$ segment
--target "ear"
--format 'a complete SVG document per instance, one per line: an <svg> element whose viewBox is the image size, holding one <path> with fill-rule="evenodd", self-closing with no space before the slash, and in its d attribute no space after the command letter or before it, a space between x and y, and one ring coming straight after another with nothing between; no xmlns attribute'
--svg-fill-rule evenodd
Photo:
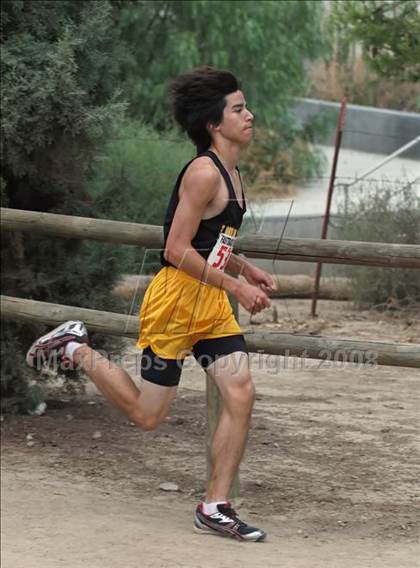
<svg viewBox="0 0 420 568"><path fill-rule="evenodd" d="M220 129L220 124L218 125L214 125L214 124L209 122L207 125L207 129L210 134L212 134L219 131Z"/></svg>

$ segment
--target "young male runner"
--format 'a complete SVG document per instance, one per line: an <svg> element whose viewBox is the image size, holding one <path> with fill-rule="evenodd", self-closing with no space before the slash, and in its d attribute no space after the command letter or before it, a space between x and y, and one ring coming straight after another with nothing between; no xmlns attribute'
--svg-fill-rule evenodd
<svg viewBox="0 0 420 568"><path fill-rule="evenodd" d="M241 151L252 139L253 114L248 110L238 81L231 73L209 67L201 67L178 76L171 85L175 118L197 147L197 156L184 167L178 178L169 203L164 225L164 249L161 256L162 268L147 289L140 313L140 337L137 345L142 349L142 382L140 390L124 370L110 365L109 361L89 347L87 332L83 322L67 322L36 341L28 351L27 360L32 367L43 357L58 356L79 365L108 399L144 430L154 429L164 420L175 397L185 355L191 352L220 389L224 405L211 445L211 473L205 500L197 506L194 519L195 530L234 537L240 540L261 541L267 536L263 530L249 526L239 518L227 500L230 489L245 449L255 392L249 369L247 349L242 332L232 312L226 292L232 293L246 310L255 314L270 305L267 294L276 288L271 276L232 252L236 234L241 225L246 206L238 163ZM242 275L245 280L240 280L226 274L225 270Z"/></svg>

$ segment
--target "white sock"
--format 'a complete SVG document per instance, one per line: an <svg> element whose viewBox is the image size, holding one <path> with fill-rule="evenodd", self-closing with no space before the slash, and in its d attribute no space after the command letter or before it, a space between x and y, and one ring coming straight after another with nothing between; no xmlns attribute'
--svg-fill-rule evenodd
<svg viewBox="0 0 420 568"><path fill-rule="evenodd" d="M217 502L213 502L207 503L208 502L203 502L203 510L204 514L209 515L213 514L218 512L217 505L225 504L228 502L226 501L215 501Z"/></svg>
<svg viewBox="0 0 420 568"><path fill-rule="evenodd" d="M75 351L79 348L83 346L84 345L80 343L75 341L71 341L66 345L65 349L64 354L72 363L73 361L73 356Z"/></svg>

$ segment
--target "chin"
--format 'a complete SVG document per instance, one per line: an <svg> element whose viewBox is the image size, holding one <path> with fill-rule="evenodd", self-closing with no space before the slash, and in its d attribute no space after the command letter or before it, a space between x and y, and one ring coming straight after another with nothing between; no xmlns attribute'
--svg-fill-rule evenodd
<svg viewBox="0 0 420 568"><path fill-rule="evenodd" d="M241 145L247 145L252 141L253 135L252 131L250 132L246 132L242 135L240 139L238 139L238 143Z"/></svg>
<svg viewBox="0 0 420 568"><path fill-rule="evenodd" d="M231 143L232 143L236 144L241 147L249 145L252 140L252 132L250 133L244 132L246 133L241 133L240 135L230 138Z"/></svg>

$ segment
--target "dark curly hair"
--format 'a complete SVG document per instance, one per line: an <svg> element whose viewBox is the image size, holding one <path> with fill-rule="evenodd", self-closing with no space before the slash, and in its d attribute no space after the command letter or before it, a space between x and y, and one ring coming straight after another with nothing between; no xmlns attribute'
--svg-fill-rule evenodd
<svg viewBox="0 0 420 568"><path fill-rule="evenodd" d="M171 83L170 90L172 98L174 116L184 132L185 131L196 146L198 154L207 150L211 143L211 138L207 128L208 123L219 125L222 120L224 108L226 104L225 96L240 89L240 83L232 73L207 66L202 66L178 75Z"/></svg>

